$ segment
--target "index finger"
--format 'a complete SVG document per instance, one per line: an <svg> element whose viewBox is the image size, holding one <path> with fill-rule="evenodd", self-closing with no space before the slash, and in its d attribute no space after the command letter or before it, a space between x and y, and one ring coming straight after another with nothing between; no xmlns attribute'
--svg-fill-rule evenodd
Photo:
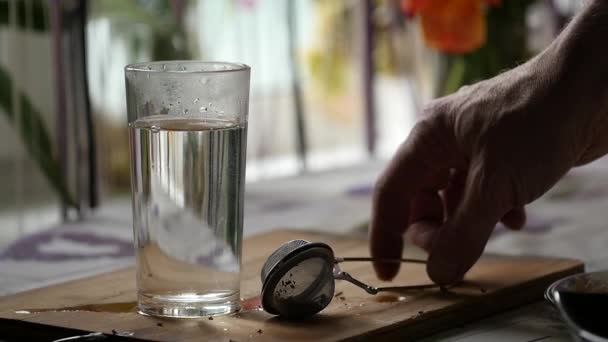
<svg viewBox="0 0 608 342"><path fill-rule="evenodd" d="M392 259L401 257L403 249L403 234L407 228L409 221L410 202L418 190L429 185L424 183L426 179L433 171L444 167L433 163L432 170L429 163L429 155L439 153L438 149L432 149L437 144L427 144L429 134L425 126L417 125L408 138L401 146L378 180L375 189L372 207L372 218L370 224L370 251L373 258ZM400 267L400 263L389 263L375 262L374 267L378 277L384 280L390 280L396 275Z"/></svg>

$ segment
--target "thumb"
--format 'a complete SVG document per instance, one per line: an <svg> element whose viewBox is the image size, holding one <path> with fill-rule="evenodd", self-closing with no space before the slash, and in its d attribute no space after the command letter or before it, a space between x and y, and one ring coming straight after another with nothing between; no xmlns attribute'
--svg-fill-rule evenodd
<svg viewBox="0 0 608 342"><path fill-rule="evenodd" d="M499 180L497 174L489 174L482 163L477 163L468 173L462 200L451 217L449 217L439 230L433 240L431 252L427 264L427 272L432 281L440 285L449 285L463 279L464 275L480 257L491 234L494 227L506 211L503 210L506 198L496 195L507 194L500 189L506 182Z"/></svg>

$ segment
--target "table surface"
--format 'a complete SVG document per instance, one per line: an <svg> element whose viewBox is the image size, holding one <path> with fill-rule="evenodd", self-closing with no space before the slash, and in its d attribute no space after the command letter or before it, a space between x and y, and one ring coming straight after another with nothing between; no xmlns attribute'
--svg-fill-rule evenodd
<svg viewBox="0 0 608 342"><path fill-rule="evenodd" d="M129 198L118 198L111 201L83 222L66 224L49 230L28 234L0 251L0 296L120 268L133 263L131 244L131 207ZM585 261L587 270L608 269L608 254L604 253L608 241L608 233L605 222L608 210L608 160L600 160L585 167L572 170L546 195L527 207L528 221L522 232L511 232L498 225L485 251L507 254L529 254L575 258ZM348 234L365 234L369 215L372 183L382 167L382 163L376 162L345 169L248 184L245 205L245 236L287 227L307 231L325 231ZM559 317L547 303L540 302L436 335L425 340L472 341L570 341L569 336Z"/></svg>
<svg viewBox="0 0 608 342"><path fill-rule="evenodd" d="M301 239L329 244L337 256L359 256L368 254L367 238L361 237L282 230L257 235L244 240L240 296L244 298L243 309L238 315L218 317L212 320L177 320L146 317L135 312L135 270L131 268L0 298L0 331L29 337L44 336L57 338L77 335L74 331L60 334L58 327L93 332L129 334L141 340L176 342L200 341L202 336L207 341L225 342L229 340L240 341L358 341L363 339L389 341L408 341L485 317L521 305L542 297L543 291L555 280L582 271L582 263L575 260L529 256L511 257L485 254L468 274L463 283L445 290L435 286L421 290L406 289L402 286L430 284L424 265L406 264L407 272L402 272L390 283L383 283L376 279L371 264L366 262L346 263L340 266L362 282L376 286L394 286L390 291L373 296L345 281L336 281L333 299L321 314L309 320L290 322L259 310L261 285L259 272L268 255L285 241ZM171 271L175 274L191 271L191 266L173 262L161 248L148 252L148 276L155 276L155 266L165 270L168 262L172 263ZM284 284L283 291L296 290L302 279L298 279L296 267L292 278ZM409 247L404 254L405 258L423 258L424 251Z"/></svg>

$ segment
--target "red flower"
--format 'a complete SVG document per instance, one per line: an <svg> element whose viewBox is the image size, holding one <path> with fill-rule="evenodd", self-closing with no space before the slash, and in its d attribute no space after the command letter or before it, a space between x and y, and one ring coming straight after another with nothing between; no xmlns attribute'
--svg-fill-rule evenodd
<svg viewBox="0 0 608 342"><path fill-rule="evenodd" d="M440 51L448 53L465 53L473 51L483 45L486 39L486 28L484 8L486 4L495 6L499 5L501 0L401 0L401 6L405 14L409 16L420 15L423 32L427 45Z"/></svg>

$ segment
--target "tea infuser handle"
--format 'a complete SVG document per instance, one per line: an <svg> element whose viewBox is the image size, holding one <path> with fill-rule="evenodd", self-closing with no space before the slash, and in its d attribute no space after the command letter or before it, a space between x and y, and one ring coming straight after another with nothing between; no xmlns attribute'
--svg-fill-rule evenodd
<svg viewBox="0 0 608 342"><path fill-rule="evenodd" d="M376 288L377 293L378 292L400 292L414 290L423 290L427 289L436 288L440 286L436 284L423 284L421 285L412 285L400 286L382 287Z"/></svg>
<svg viewBox="0 0 608 342"><path fill-rule="evenodd" d="M334 273L334 278L338 280L345 280L365 290L368 294L375 295L380 292L396 292L410 290L421 290L435 288L439 286L435 284L412 285L402 286L381 287L377 288L366 284L353 277L347 272L339 270Z"/></svg>
<svg viewBox="0 0 608 342"><path fill-rule="evenodd" d="M345 280L361 288L367 292L369 294L374 295L378 293L378 289L374 287L368 285L352 277L349 273L342 271L339 270L334 272L334 278L338 280Z"/></svg>
<svg viewBox="0 0 608 342"><path fill-rule="evenodd" d="M437 287L439 285L433 284L400 286L382 287L377 288L364 283L353 277L347 272L342 271L340 267L336 264L343 261L359 261L382 260L384 259L364 258L352 257L354 258L336 258L333 273L334 279L339 280L345 280L365 290L368 294L375 295L380 292L391 291L421 290ZM425 261L416 259L390 259L394 262L407 262L426 263Z"/></svg>
<svg viewBox="0 0 608 342"><path fill-rule="evenodd" d="M335 263L346 262L355 262L370 261L390 263L412 263L425 264L427 260L409 258L395 259L376 258L370 257L335 257Z"/></svg>

